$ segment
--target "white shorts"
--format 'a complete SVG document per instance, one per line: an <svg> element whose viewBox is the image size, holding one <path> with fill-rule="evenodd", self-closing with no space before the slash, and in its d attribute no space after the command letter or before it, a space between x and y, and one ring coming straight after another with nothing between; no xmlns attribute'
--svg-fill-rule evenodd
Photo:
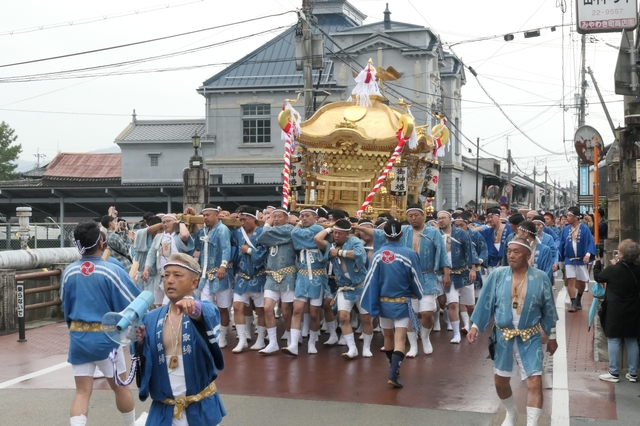
<svg viewBox="0 0 640 426"><path fill-rule="evenodd" d="M203 300L205 299L210 301L216 305L220 309L228 309L231 307L234 295L233 288L230 288L213 293L213 296L210 292L210 288L207 282L203 288L201 295Z"/></svg>
<svg viewBox="0 0 640 426"><path fill-rule="evenodd" d="M415 313L423 312L436 312L436 296L432 294L427 295L423 295L422 299L418 300L419 299L411 299L412 307Z"/></svg>
<svg viewBox="0 0 640 426"><path fill-rule="evenodd" d="M96 367L103 373L106 378L113 378L113 362L108 358L103 360L81 364L72 365L72 370L74 377L83 376L93 376L95 371ZM117 352L117 372L119 375L126 372L126 368L123 348L119 348Z"/></svg>
<svg viewBox="0 0 640 426"><path fill-rule="evenodd" d="M296 297L295 300L310 304L312 306L314 306L319 307L323 305L324 298L321 293L321 298L319 298L311 299L307 297Z"/></svg>
<svg viewBox="0 0 640 426"><path fill-rule="evenodd" d="M294 290L288 290L283 292L264 289L264 297L269 298L277 302L281 299L283 303L291 303L295 300Z"/></svg>
<svg viewBox="0 0 640 426"><path fill-rule="evenodd" d="M359 300L355 303L348 300L344 297L343 292L339 292L337 297L337 301L338 311L342 311L351 312L355 304L358 308L360 314L368 314L368 312L361 307L361 301Z"/></svg>
<svg viewBox="0 0 640 426"><path fill-rule="evenodd" d="M469 285L465 286L459 290L459 303L466 306L475 306L475 287L473 283Z"/></svg>
<svg viewBox="0 0 640 426"><path fill-rule="evenodd" d="M459 303L460 295L460 290L456 290L452 282L449 288L449 291L445 291L443 283L443 279L442 276L438 276L438 282L439 296L446 295L446 305L453 303Z"/></svg>
<svg viewBox="0 0 640 426"><path fill-rule="evenodd" d="M409 323L409 319L408 317L397 319L390 319L379 317L379 323L381 328L383 329L406 328L408 328Z"/></svg>
<svg viewBox="0 0 640 426"><path fill-rule="evenodd" d="M233 296L233 302L243 302L246 306L250 306L250 301L253 300L254 306L257 308L264 308L264 292L246 292L241 295L234 293Z"/></svg>
<svg viewBox="0 0 640 426"><path fill-rule="evenodd" d="M503 377L517 377L519 371L521 378L521 380L525 380L527 378L525 370L522 364L521 358L519 352L517 348L517 344L514 343L513 348L513 357L512 370L508 371L500 370L494 367L494 374ZM541 371L530 374L533 376L542 375Z"/></svg>
<svg viewBox="0 0 640 426"><path fill-rule="evenodd" d="M565 264L566 272L566 278L576 278L578 281L587 282L589 281L589 275L587 265L577 265Z"/></svg>

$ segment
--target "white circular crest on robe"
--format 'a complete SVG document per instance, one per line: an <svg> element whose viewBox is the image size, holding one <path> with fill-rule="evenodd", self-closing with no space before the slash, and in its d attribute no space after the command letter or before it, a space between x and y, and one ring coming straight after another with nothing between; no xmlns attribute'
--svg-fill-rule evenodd
<svg viewBox="0 0 640 426"><path fill-rule="evenodd" d="M384 251L383 251L381 255L381 259L384 263L389 264L391 264L395 259L395 255L393 252L386 250Z"/></svg>

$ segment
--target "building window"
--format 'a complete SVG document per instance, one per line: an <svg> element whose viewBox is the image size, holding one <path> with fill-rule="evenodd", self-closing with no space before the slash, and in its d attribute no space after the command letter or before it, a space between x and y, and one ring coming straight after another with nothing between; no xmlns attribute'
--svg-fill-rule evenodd
<svg viewBox="0 0 640 426"><path fill-rule="evenodd" d="M246 185L249 185L254 184L254 175L252 174L242 174L242 183Z"/></svg>
<svg viewBox="0 0 640 426"><path fill-rule="evenodd" d="M158 166L158 162L159 156L157 155L150 155L150 163L151 167L156 167Z"/></svg>
<svg viewBox="0 0 640 426"><path fill-rule="evenodd" d="M271 109L270 105L260 104L255 104L251 105L243 105L242 109L243 143L271 143Z"/></svg>
<svg viewBox="0 0 640 426"><path fill-rule="evenodd" d="M219 174L214 174L210 175L210 184L213 185L218 185L223 183L223 175Z"/></svg>

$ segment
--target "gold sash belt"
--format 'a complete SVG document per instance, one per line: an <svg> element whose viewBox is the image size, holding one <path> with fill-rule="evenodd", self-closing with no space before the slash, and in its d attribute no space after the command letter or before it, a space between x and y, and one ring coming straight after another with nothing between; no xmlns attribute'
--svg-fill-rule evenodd
<svg viewBox="0 0 640 426"><path fill-rule="evenodd" d="M379 298L380 302L393 303L406 303L406 297L400 297L396 298L386 297L383 296Z"/></svg>
<svg viewBox="0 0 640 426"><path fill-rule="evenodd" d="M312 272L312 276L322 276L327 275L327 272L325 268L322 268L318 269L313 269ZM300 274L307 276L309 276L308 271L309 270L300 268L296 271Z"/></svg>
<svg viewBox="0 0 640 426"><path fill-rule="evenodd" d="M292 265L278 270L277 271L265 270L265 273L273 277L274 280L278 283L279 283L284 279L284 275L289 274L295 273L297 272L297 268L296 267Z"/></svg>
<svg viewBox="0 0 640 426"><path fill-rule="evenodd" d="M436 271L432 270L428 270L426 271L422 271L423 276L425 274L435 273L434 272Z"/></svg>
<svg viewBox="0 0 640 426"><path fill-rule="evenodd" d="M71 321L69 329L70 331L87 332L103 332L102 323L98 322L92 323L83 322L79 321Z"/></svg>
<svg viewBox="0 0 640 426"><path fill-rule="evenodd" d="M469 269L468 266L464 266L464 267L453 270L450 271L450 274L459 275L463 272Z"/></svg>
<svg viewBox="0 0 640 426"><path fill-rule="evenodd" d="M256 277L258 277L266 274L266 271L263 269L256 274L252 277L248 275L241 272L238 272L237 275L238 276L243 279L248 281Z"/></svg>
<svg viewBox="0 0 640 426"><path fill-rule="evenodd" d="M217 277L217 272L219 271L219 267L214 267L216 268L212 268L207 271L207 277L209 281L214 281ZM233 263L229 262L226 267L226 271L233 268Z"/></svg>
<svg viewBox="0 0 640 426"><path fill-rule="evenodd" d="M499 328L502 333L505 340L509 340L519 335L524 343L525 342L535 335L540 332L540 326L541 325L537 324L529 328L521 330L516 328L516 329Z"/></svg>
<svg viewBox="0 0 640 426"><path fill-rule="evenodd" d="M196 395L188 396L181 396L174 399L167 398L161 402L165 404L174 406L173 413L173 418L180 419L183 412L190 404L198 402L215 394L217 390L216 384L213 380L212 383Z"/></svg>

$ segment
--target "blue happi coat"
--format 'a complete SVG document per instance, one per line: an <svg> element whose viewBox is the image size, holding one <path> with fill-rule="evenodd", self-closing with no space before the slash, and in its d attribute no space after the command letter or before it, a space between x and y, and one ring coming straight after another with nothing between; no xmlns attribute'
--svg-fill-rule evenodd
<svg viewBox="0 0 640 426"><path fill-rule="evenodd" d="M198 230L195 234L195 251L199 251L199 256L198 261L204 273L213 269L217 270L223 261L227 261L226 275L221 281L217 278L217 272L212 273L215 279L211 280L206 276L202 277L199 284L198 289L202 289L205 285L209 285L211 295L216 292L233 288L234 279L233 268L233 260L237 247L232 248L231 239L231 231L220 220L216 225L210 228L205 227ZM205 260L205 250L208 252Z"/></svg>
<svg viewBox="0 0 640 426"><path fill-rule="evenodd" d="M420 261L417 254L413 249L405 247L401 242L387 242L375 253L371 262L371 266L366 276L364 288L361 300L361 307L372 315L390 319L409 318L409 304L401 302L402 299L415 297L421 299L423 294L427 294L423 288L423 275L421 271ZM394 299L398 301L380 301L381 297Z"/></svg>
<svg viewBox="0 0 640 426"><path fill-rule="evenodd" d="M473 229L469 228L468 229L469 236L480 265L488 265L488 251L485 239L479 232ZM475 288L479 289L482 288L483 279L481 271L486 269L478 268L476 275Z"/></svg>
<svg viewBox="0 0 640 426"><path fill-rule="evenodd" d="M450 278L455 289L459 289L469 284L469 273L471 268L475 265L479 264L479 262L468 233L463 230L456 227L452 227L450 247L451 259L451 271L467 267L467 269L458 274L451 273ZM443 238L444 234L441 234L441 239Z"/></svg>
<svg viewBox="0 0 640 426"><path fill-rule="evenodd" d="M149 272L148 289L151 290L157 286L161 286L163 272L161 269L161 258L163 258L161 246L165 233L159 232L154 238L149 249L145 262L145 267L149 265ZM181 239L179 233L172 233L171 236L176 247L180 253L188 253L194 249L194 239L190 236L185 243ZM168 256L166 259L162 259L166 263Z"/></svg>
<svg viewBox="0 0 640 426"><path fill-rule="evenodd" d="M477 231L484 237L487 246L488 254L488 262L487 266L494 267L500 265L503 255L506 250L506 241L508 236L512 233L511 229L509 225L505 225L501 237L499 250L496 250L494 243L494 230L491 226Z"/></svg>
<svg viewBox="0 0 640 426"><path fill-rule="evenodd" d="M510 267L500 267L493 271L484 283L481 293L471 318L472 322L478 327L480 332L484 332L493 316L496 325L501 328L513 329L512 302L512 271ZM546 274L538 269L529 267L528 271L527 288L521 315L517 329L527 329L539 323L544 332L549 335L558 318L551 284ZM512 371L513 365L513 345L516 344L523 363L524 369L528 378L534 373L542 371L542 363L544 359L540 333L536 334L524 343L519 335L507 341L500 330L496 330L497 342L495 346L495 359L493 363L495 368L505 371Z"/></svg>
<svg viewBox="0 0 640 426"><path fill-rule="evenodd" d="M62 276L59 292L65 319L69 327L72 321L87 323L101 323L104 315L110 312L119 312L123 310L140 294L140 290L133 282L124 268L103 260L98 256L83 256L82 258L66 267ZM69 353L67 361L72 364L82 364L107 359L111 350L120 347L102 332L92 332L70 331Z"/></svg>
<svg viewBox="0 0 640 426"><path fill-rule="evenodd" d="M266 275L264 270L267 253L267 249L258 243L258 238L263 230L263 226L258 226L249 237L249 244L246 240L241 227L234 229L231 234L232 247L236 247L235 256L233 260L235 280L234 293L240 295L246 292L263 292L266 279ZM246 244L251 248L251 254L243 254L239 248Z"/></svg>
<svg viewBox="0 0 640 426"><path fill-rule="evenodd" d="M596 253L596 249L593 237L589 228L584 224L580 222L577 232L577 253L575 253L573 249L572 238L570 234L571 229L571 225L565 225L562 230L559 245L559 260L564 262L565 264L578 265L584 265L583 259L586 254L590 252L592 261L595 257Z"/></svg>
<svg viewBox="0 0 640 426"><path fill-rule="evenodd" d="M144 269L148 253L154 237L148 233L148 228L144 228L136 231L133 246L134 255L133 258L134 262L138 262L139 268ZM153 291L153 287L148 282L144 282L139 272L137 283L139 287L145 290Z"/></svg>
<svg viewBox="0 0 640 426"><path fill-rule="evenodd" d="M538 242L546 246L550 249L551 254L552 264L558 262L558 248L557 243L550 235L546 233L542 233L542 236L538 235Z"/></svg>
<svg viewBox="0 0 640 426"><path fill-rule="evenodd" d="M423 279L423 288L424 294L432 294L437 296L439 292L437 282L436 272L440 270L444 267L450 267L445 244L439 231L434 227L426 224L421 234L419 253L417 252L420 264L420 269ZM402 227L403 234L400 239L400 243L407 248L413 249L413 233L416 232L409 224Z"/></svg>
<svg viewBox="0 0 640 426"><path fill-rule="evenodd" d="M330 258L329 253L333 245L328 245L324 254L324 259L332 264L333 271L338 288L343 287L356 287L364 282L367 271L366 265L368 258L361 240L354 236L349 236L341 248L343 250L353 251L354 260L337 257ZM361 298L363 287L362 285L354 290L346 291L341 292L346 300L356 303ZM349 278L345 274L342 267L343 261L346 267Z"/></svg>
<svg viewBox="0 0 640 426"><path fill-rule="evenodd" d="M294 291L296 278L297 274L295 269L296 263L296 255L291 236L293 225L289 224L285 224L280 226L273 226L265 225L261 234L258 238L257 242L268 249L268 253L266 263L266 270L269 272L277 272L285 268L293 267L292 272L284 274L280 277L268 273L265 284L265 289L273 291Z"/></svg>
<svg viewBox="0 0 640 426"><path fill-rule="evenodd" d="M220 315L218 309L210 302L205 299L202 303L202 321L198 322L187 316L183 316L182 331L182 363L184 370L186 385L186 396L193 396L198 394L217 378L217 370L224 370L224 359L218 344L220 325ZM139 399L144 402L151 395L152 402L146 424L156 426L172 426L173 406L161 402L166 399L175 399L171 387L163 343L164 323L170 304L146 313L142 320L146 328L146 335L143 342L142 381L139 391ZM198 402L190 403L181 415L186 416L189 426L199 426L218 425L226 413L218 392Z"/></svg>
<svg viewBox="0 0 640 426"><path fill-rule="evenodd" d="M325 229L321 225L315 224L306 228L297 226L292 230L291 235L294 247L298 252L297 266L298 270L295 287L295 296L313 299L319 299L324 293L329 294L328 277L326 270L327 262L322 253L317 247L314 241L315 235ZM320 270L324 272L322 275L313 275L313 270Z"/></svg>

